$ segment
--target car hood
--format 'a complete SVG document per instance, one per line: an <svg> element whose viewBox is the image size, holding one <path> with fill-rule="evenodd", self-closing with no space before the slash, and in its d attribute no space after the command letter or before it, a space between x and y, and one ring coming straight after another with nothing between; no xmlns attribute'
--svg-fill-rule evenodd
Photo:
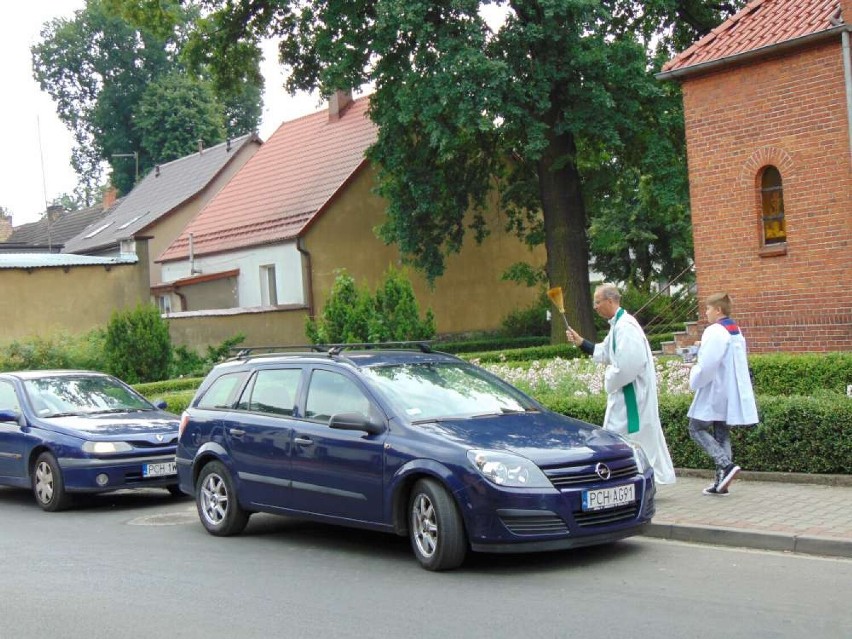
<svg viewBox="0 0 852 639"><path fill-rule="evenodd" d="M179 422L177 417L163 411L146 411L142 412L96 414L83 416L67 416L52 418L42 418L39 423L48 429L85 439L109 440L114 439L128 440L127 439L150 441L152 443L162 443L177 437Z"/></svg>
<svg viewBox="0 0 852 639"><path fill-rule="evenodd" d="M619 437L594 425L551 412L529 412L525 413L447 420L418 424L419 428L469 448L503 450L526 457L540 466L546 466L600 460L602 456L609 458L632 455L632 449Z"/></svg>

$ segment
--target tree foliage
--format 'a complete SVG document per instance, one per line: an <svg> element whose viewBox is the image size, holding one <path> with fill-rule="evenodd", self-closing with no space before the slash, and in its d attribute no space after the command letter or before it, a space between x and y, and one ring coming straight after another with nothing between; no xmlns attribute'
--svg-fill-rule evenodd
<svg viewBox="0 0 852 639"><path fill-rule="evenodd" d="M222 141L226 135L240 135L256 128L260 115L261 78L255 65L254 73L243 74L244 82L236 82L228 89L217 90L207 69L188 70L182 55L186 45L186 26L198 17L198 11L191 6L183 8L178 0L164 0L153 4L169 13L173 26L168 34L158 34L147 28L134 26L116 14L114 0L87 0L86 6L70 19L54 19L44 25L39 42L32 49L34 77L55 102L58 116L74 134L75 142L71 163L79 179L76 196L87 205L93 204L101 184L104 163L111 167L113 184L123 193L128 192L136 180L136 162L132 154L137 153L140 177L153 165L193 152L200 137L208 146ZM188 100L187 91L191 86L196 92L195 100ZM174 116L164 127L163 117L171 112Z"/></svg>
<svg viewBox="0 0 852 639"><path fill-rule="evenodd" d="M269 35L281 36L280 59L291 71L286 86L292 91L318 88L327 95L340 88L374 86L369 115L379 127L378 140L368 153L378 169L379 191L389 201L388 218L378 231L386 241L396 243L405 257L432 278L442 275L447 256L459 250L467 234L480 241L486 234L483 212L486 195L497 184L509 230L531 244L545 243L547 281L564 289L569 322L586 334L594 334L588 270L591 247L596 266L608 276L642 285L680 269L691 253L680 98L677 90L654 79L662 60L714 26L743 3L738 0L512 0L508 1L336 0L208 0L211 11L192 36L194 50L204 50L221 83L227 83L243 46ZM483 11L501 9L504 20L490 27ZM126 4L142 9L148 0L125 0ZM554 322L553 335L564 330Z"/></svg>
<svg viewBox="0 0 852 639"><path fill-rule="evenodd" d="M133 309L113 312L107 327L104 345L104 355L107 371L128 383L159 381L168 378L172 352L172 347L168 324L161 316L157 307L151 304L140 305Z"/></svg>
<svg viewBox="0 0 852 639"><path fill-rule="evenodd" d="M421 319L418 305L410 282L403 272L393 269L388 269L374 296L366 289L359 288L354 279L344 269L338 272L328 299L319 318L309 318L306 322L306 335L313 344L377 342L420 340L431 339L435 334L434 316L430 308L426 311L425 316Z"/></svg>

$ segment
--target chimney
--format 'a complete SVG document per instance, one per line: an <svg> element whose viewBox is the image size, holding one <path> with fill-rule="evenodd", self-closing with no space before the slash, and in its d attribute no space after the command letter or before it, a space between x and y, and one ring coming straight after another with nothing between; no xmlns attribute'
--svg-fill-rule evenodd
<svg viewBox="0 0 852 639"><path fill-rule="evenodd" d="M840 0L840 8L841 14L840 16L844 23L848 25L852 25L852 0Z"/></svg>
<svg viewBox="0 0 852 639"><path fill-rule="evenodd" d="M47 219L50 224L54 223L61 215L64 211L64 207L61 205L51 205L47 207Z"/></svg>
<svg viewBox="0 0 852 639"><path fill-rule="evenodd" d="M117 189L111 185L104 190L102 198L102 209L107 210L115 204L117 197Z"/></svg>
<svg viewBox="0 0 852 639"><path fill-rule="evenodd" d="M198 152L200 156L203 152L203 139L199 139L197 140L198 146Z"/></svg>
<svg viewBox="0 0 852 639"><path fill-rule="evenodd" d="M329 101L328 118L330 123L331 122L339 120L351 104L352 102L352 94L351 90L340 90L338 89L330 96Z"/></svg>
<svg viewBox="0 0 852 639"><path fill-rule="evenodd" d="M0 210L0 242L3 242L11 236L13 232L13 227L11 215L7 215Z"/></svg>
<svg viewBox="0 0 852 639"><path fill-rule="evenodd" d="M160 175L160 165L158 164L156 165L155 166L155 177L159 177Z"/></svg>

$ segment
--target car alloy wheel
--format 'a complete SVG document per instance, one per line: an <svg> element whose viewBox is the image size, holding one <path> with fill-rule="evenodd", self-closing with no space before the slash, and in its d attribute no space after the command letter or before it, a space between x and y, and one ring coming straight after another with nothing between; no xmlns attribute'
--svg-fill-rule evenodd
<svg viewBox="0 0 852 639"><path fill-rule="evenodd" d="M203 525L212 534L219 536L228 536L237 534L245 528L250 514L240 507L231 477L226 468L221 462L215 461L205 465L199 475L196 485L196 501L198 513Z"/></svg>
<svg viewBox="0 0 852 639"><path fill-rule="evenodd" d="M32 474L32 486L37 502L42 509L49 512L55 512L66 508L70 502L70 498L65 490L63 477L57 461L53 454L44 451L37 459Z"/></svg>
<svg viewBox="0 0 852 639"><path fill-rule="evenodd" d="M438 527L434 507L427 495L420 493L413 503L411 515L414 541L420 553L425 557L431 558L434 554L437 545L438 535Z"/></svg>
<svg viewBox="0 0 852 639"><path fill-rule="evenodd" d="M409 502L409 536L415 556L424 568L435 571L452 569L460 565L463 561L467 551L467 541L462 518L454 501L439 483L431 479L421 479L415 483Z"/></svg>

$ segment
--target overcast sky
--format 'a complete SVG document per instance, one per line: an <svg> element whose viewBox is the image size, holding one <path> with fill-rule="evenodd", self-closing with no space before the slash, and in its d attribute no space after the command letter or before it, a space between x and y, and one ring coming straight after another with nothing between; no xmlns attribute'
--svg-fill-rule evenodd
<svg viewBox="0 0 852 639"><path fill-rule="evenodd" d="M0 24L0 129L3 148L0 154L0 205L11 212L14 226L38 220L49 202L64 193L71 193L76 185L76 177L70 166L73 137L56 116L54 104L48 95L41 92L32 74L30 47L37 42L43 23L58 17L71 18L75 11L85 7L85 0L31 0L15 4L14 11L8 8ZM283 79L274 45L270 43L265 49L266 59L262 68L266 81L263 116L259 132L264 141L284 121L312 112L323 107L313 95L302 95L292 98L281 88Z"/></svg>

